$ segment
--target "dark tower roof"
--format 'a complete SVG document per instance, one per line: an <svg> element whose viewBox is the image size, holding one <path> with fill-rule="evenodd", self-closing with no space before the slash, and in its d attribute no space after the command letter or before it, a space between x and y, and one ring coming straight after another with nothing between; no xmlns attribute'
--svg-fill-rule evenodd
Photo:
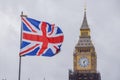
<svg viewBox="0 0 120 80"><path fill-rule="evenodd" d="M84 16L81 28L80 27L81 31L83 29L89 29L89 27L87 21L86 13L86 9L85 8L84 15Z"/></svg>

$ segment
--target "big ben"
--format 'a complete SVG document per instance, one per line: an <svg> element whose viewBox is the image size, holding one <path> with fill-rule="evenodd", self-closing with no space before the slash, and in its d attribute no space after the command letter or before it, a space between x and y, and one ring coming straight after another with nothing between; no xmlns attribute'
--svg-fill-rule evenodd
<svg viewBox="0 0 120 80"><path fill-rule="evenodd" d="M80 34L79 39L75 47L75 49L73 53L73 62L74 66L73 71L71 70L69 70L69 80L101 80L101 78L100 74L97 70L97 58L95 48L93 44L91 39L90 30L87 20L86 13L86 8L84 11L84 16L82 24L80 28Z"/></svg>

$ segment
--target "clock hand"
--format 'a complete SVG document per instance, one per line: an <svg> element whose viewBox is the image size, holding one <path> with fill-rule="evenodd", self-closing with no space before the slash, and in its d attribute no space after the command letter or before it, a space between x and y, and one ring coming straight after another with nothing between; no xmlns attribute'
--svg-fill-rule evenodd
<svg viewBox="0 0 120 80"><path fill-rule="evenodd" d="M83 66L85 67L85 59L83 62Z"/></svg>
<svg viewBox="0 0 120 80"><path fill-rule="evenodd" d="M85 63L85 60L82 62Z"/></svg>

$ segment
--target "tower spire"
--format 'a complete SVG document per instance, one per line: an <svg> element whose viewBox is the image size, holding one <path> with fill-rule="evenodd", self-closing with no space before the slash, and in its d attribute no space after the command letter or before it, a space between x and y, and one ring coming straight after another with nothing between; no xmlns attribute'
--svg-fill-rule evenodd
<svg viewBox="0 0 120 80"><path fill-rule="evenodd" d="M79 29L89 29L89 27L87 22L86 11L87 10L86 5L86 0L85 0L84 7L84 16L81 28Z"/></svg>

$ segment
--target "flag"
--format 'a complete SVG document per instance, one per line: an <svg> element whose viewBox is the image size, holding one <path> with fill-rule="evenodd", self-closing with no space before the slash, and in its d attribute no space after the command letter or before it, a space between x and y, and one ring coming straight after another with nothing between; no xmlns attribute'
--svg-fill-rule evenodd
<svg viewBox="0 0 120 80"><path fill-rule="evenodd" d="M25 17L21 17L22 25L22 32L21 37L22 35L21 43L20 56L50 56L48 57L56 55L61 49L61 47L64 37L62 30L57 26L56 26L53 24L47 23L49 22L39 21L31 18Z"/></svg>

